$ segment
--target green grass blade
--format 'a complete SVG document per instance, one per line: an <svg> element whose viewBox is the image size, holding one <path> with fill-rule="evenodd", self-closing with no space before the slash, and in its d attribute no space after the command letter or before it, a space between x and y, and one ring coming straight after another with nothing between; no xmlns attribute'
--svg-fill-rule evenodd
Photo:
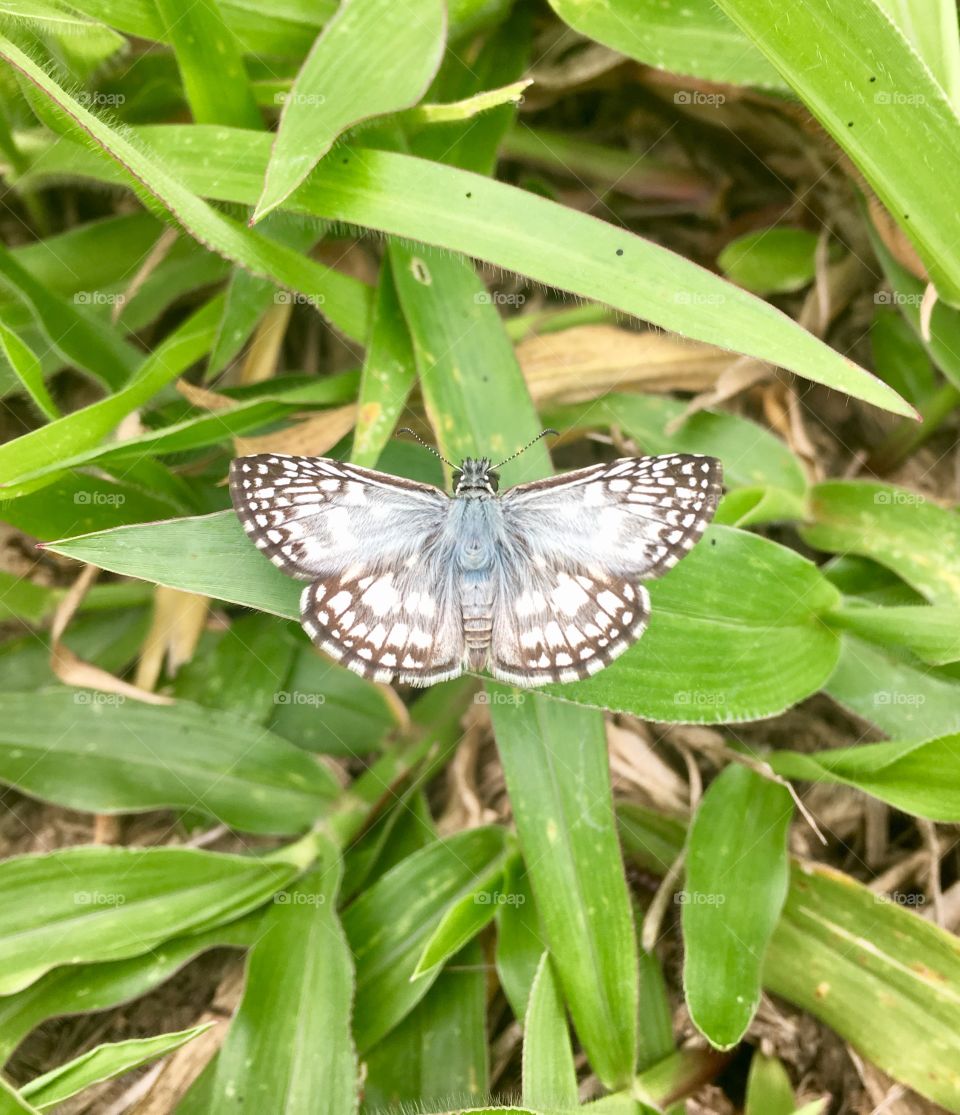
<svg viewBox="0 0 960 1115"><path fill-rule="evenodd" d="M604 727L600 713L565 706L491 684L491 714L521 844L545 937L576 1031L595 1072L609 1086L625 1086L632 1076L636 1054L638 973L633 922L612 811Z"/></svg>
<svg viewBox="0 0 960 1115"><path fill-rule="evenodd" d="M913 815L953 823L960 821L960 795L956 792L960 781L960 735L952 734L924 741L882 742L807 754L785 751L774 752L767 758L773 769L784 777L852 786Z"/></svg>
<svg viewBox="0 0 960 1115"><path fill-rule="evenodd" d="M335 908L342 868L338 850L331 844L323 849L322 863L288 890L277 895L263 923L263 934L250 953L243 998L217 1060L208 1109L210 1115L236 1113L238 1096L257 1098L253 1106L290 1115L347 1115L356 1108L358 1096L358 1067L350 1029L353 988L353 961Z"/></svg>
<svg viewBox="0 0 960 1115"><path fill-rule="evenodd" d="M293 863L267 862L182 848L135 849L104 847L77 847L46 855L16 857L0 863L0 882L10 901L0 916L0 995L24 989L56 965L120 959L146 952L165 939L231 920L263 903L298 872Z"/></svg>
<svg viewBox="0 0 960 1115"><path fill-rule="evenodd" d="M248 720L181 701L171 706L150 705L95 691L60 688L33 693L0 693L0 780L34 796L69 808L101 813L138 812L161 808L197 810L240 830L280 835L305 831L327 811L341 788L333 775L303 751ZM37 700L43 700L44 717L36 716Z"/></svg>
<svg viewBox="0 0 960 1115"><path fill-rule="evenodd" d="M712 1045L722 1049L732 1048L745 1033L760 1002L762 961L785 899L788 882L787 839L793 804L787 789L733 762L707 788L688 835L684 890L680 892L685 953L684 988L691 1019Z"/></svg>
<svg viewBox="0 0 960 1115"><path fill-rule="evenodd" d="M194 121L257 129L262 127L262 119L247 78L242 57L235 36L228 30L216 0L197 0L187 8L173 0L156 0L158 14L165 24L168 39L174 50L185 93Z"/></svg>
<svg viewBox="0 0 960 1115"><path fill-rule="evenodd" d="M501 182L403 154L354 147L335 160L324 160L288 203L293 210L361 226L472 256L540 282L605 304L683 335L764 360L893 412L915 417L915 410L882 381L823 343L776 308L662 247L598 219ZM220 199L252 204L257 195L258 175L267 161L269 137L227 129L206 130L196 127L140 129L171 172L192 189ZM45 161L48 168L103 179L103 168L76 147L52 151ZM197 144L211 148L207 166L200 172L194 162Z"/></svg>
<svg viewBox="0 0 960 1115"><path fill-rule="evenodd" d="M57 85L42 68L12 43L0 36L0 54L70 120L70 135L84 134L118 165L123 180L149 205L162 205L193 236L208 247L255 274L267 277L302 294L348 337L361 342L365 338L370 299L369 290L358 281L312 262L297 252L254 233L214 209L184 187L177 172L163 166L153 153L141 148L86 109Z"/></svg>
<svg viewBox="0 0 960 1115"><path fill-rule="evenodd" d="M152 1037L99 1045L76 1058L32 1080L21 1089L21 1094L39 1109L43 1110L61 1103L92 1085L115 1078L167 1055L209 1030L215 1024L211 1022L181 1031L157 1035Z"/></svg>
<svg viewBox="0 0 960 1115"><path fill-rule="evenodd" d="M577 1078L565 1010L559 987L551 966L549 952L543 952L532 987L524 1025L522 1080L522 1102L529 1106L554 1110L575 1109L579 1104Z"/></svg>
<svg viewBox="0 0 960 1115"><path fill-rule="evenodd" d="M358 403L358 414L350 460L357 464L374 467L391 436L404 410L407 399L416 379L416 368L410 336L398 298L390 261L391 257L388 251L382 259L377 290L374 300L369 338L364 359Z"/></svg>
<svg viewBox="0 0 960 1115"><path fill-rule="evenodd" d="M161 943L147 954L102 964L74 965L57 968L20 992L0 999L0 1063L5 1062L27 1034L43 1021L64 1015L65 1009L71 1014L104 1010L140 997L163 983L195 957L212 948L247 948L259 936L261 913L256 911L244 917L202 933L190 934Z"/></svg>
<svg viewBox="0 0 960 1115"><path fill-rule="evenodd" d="M611 0L598 4L583 0L551 0L551 5L559 17L576 31L637 61L656 68L721 83L752 85L774 89L787 87L777 71L744 33L709 0L685 0L682 5L664 4L657 0Z"/></svg>
<svg viewBox="0 0 960 1115"><path fill-rule="evenodd" d="M0 321L0 349L29 397L44 417L49 420L54 420L61 416L49 393L43 379L41 364L37 356L21 338Z"/></svg>
<svg viewBox="0 0 960 1115"><path fill-rule="evenodd" d="M893 571L932 603L956 607L960 602L960 518L954 513L938 506L922 493L877 483L836 480L816 485L810 493L810 524L802 532L804 540L818 549L868 557Z"/></svg>
<svg viewBox="0 0 960 1115"><path fill-rule="evenodd" d="M936 667L960 661L960 607L916 605L873 607L852 603L830 612L825 620L862 638L885 647L904 647L923 661Z"/></svg>
<svg viewBox="0 0 960 1115"><path fill-rule="evenodd" d="M764 53L814 115L852 159L921 256L943 300L960 306L960 241L942 231L954 225L956 206L951 192L942 188L960 159L960 121L952 104L925 64L876 0L846 0L842 6L830 0L814 0L794 7L786 20L779 0L718 0L718 5ZM921 174L903 156L919 135L923 135L926 156Z"/></svg>
<svg viewBox="0 0 960 1115"><path fill-rule="evenodd" d="M315 42L284 101L279 126L253 221L259 220L287 199L344 131L358 122L411 107L419 101L436 73L444 47L446 12L441 0L408 0L402 5L384 5L372 0L344 0Z"/></svg>
<svg viewBox="0 0 960 1115"><path fill-rule="evenodd" d="M144 360L131 383L111 396L67 415L0 446L0 477L7 487L6 496L12 495L9 485L26 476L57 465L65 458L88 449L102 441L124 417L148 401L164 386L208 352L213 340L222 300L218 295L170 333L154 352Z"/></svg>
<svg viewBox="0 0 960 1115"><path fill-rule="evenodd" d="M758 1049L751 1059L745 1104L744 1115L793 1115L796 1109L793 1090L783 1064L775 1057L767 1056Z"/></svg>

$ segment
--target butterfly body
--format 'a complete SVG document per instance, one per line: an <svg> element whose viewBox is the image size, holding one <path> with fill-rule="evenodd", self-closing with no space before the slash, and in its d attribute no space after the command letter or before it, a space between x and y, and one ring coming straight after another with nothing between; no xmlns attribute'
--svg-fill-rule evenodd
<svg viewBox="0 0 960 1115"><path fill-rule="evenodd" d="M661 575L688 552L711 520L720 492L720 463L713 458L690 455L626 458L499 492L499 478L489 459L466 459L455 472L452 496L432 486L329 459L265 454L233 461L230 488L235 508L252 541L282 570L310 582L301 596L301 623L319 649L366 677L427 685L485 667L500 680L525 687L579 679L601 670L642 634L649 616L649 597L641 581Z"/></svg>

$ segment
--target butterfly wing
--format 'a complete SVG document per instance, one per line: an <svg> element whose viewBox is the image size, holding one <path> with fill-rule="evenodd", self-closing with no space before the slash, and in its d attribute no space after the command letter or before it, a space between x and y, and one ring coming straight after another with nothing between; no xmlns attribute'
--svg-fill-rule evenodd
<svg viewBox="0 0 960 1115"><path fill-rule="evenodd" d="M452 576L452 541L445 530L451 499L438 488L326 458L263 454L235 459L230 470L231 499L245 530L259 549L285 573L311 582L301 596L301 623L314 644L356 672L379 681L401 680L423 685L460 674L465 647L456 581Z"/></svg>
<svg viewBox="0 0 960 1115"><path fill-rule="evenodd" d="M643 633L649 618L649 597L641 582L662 575L690 551L712 518L721 492L722 466L714 457L680 454L655 457L626 458L510 489L501 500L504 525L504 560L499 564L490 656L490 671L499 679L521 686L580 679L598 671L624 651Z"/></svg>

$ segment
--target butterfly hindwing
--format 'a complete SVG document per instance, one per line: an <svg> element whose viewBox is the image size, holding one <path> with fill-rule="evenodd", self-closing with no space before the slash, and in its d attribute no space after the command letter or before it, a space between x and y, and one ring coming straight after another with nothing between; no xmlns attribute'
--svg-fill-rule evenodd
<svg viewBox="0 0 960 1115"><path fill-rule="evenodd" d="M649 619L649 595L643 585L621 576L573 571L558 562L531 573L518 574L505 568L498 585L490 654L490 671L496 678L517 686L531 686L579 680L600 671L641 636Z"/></svg>

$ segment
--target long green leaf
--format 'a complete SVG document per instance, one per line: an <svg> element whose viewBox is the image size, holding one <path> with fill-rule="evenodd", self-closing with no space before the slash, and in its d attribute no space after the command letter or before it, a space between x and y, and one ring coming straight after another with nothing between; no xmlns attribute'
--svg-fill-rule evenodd
<svg viewBox="0 0 960 1115"><path fill-rule="evenodd" d="M692 1020L713 1045L723 1049L733 1047L745 1033L760 1002L762 962L786 895L788 879L787 837L793 805L787 789L735 763L725 768L709 787L696 814L688 836L685 885L681 892L684 945L684 989Z"/></svg>
<svg viewBox="0 0 960 1115"><path fill-rule="evenodd" d="M0 919L0 995L22 990L56 965L113 960L144 953L163 940L190 931L198 931L240 916L263 902L296 874L297 868L289 862L265 862L180 848L148 848L76 847L46 855L17 857L0 863L0 885L8 899Z"/></svg>
<svg viewBox="0 0 960 1115"><path fill-rule="evenodd" d="M136 812L160 808L195 809L231 826L251 832L291 835L309 828L329 808L340 787L333 775L300 749L243 718L181 701L172 706L154 706L95 691L60 688L31 693L0 693L0 780L39 798L71 808L100 813ZM42 702L43 716L37 716L38 701Z"/></svg>
<svg viewBox="0 0 960 1115"><path fill-rule="evenodd" d="M353 993L353 962L335 909L342 867L338 851L332 844L324 848L320 865L278 896L263 923L263 934L250 953L244 996L218 1057L208 1110L211 1115L237 1112L237 1095L253 1108L291 1115L347 1115L357 1107L358 1068L349 1026Z"/></svg>
<svg viewBox="0 0 960 1115"><path fill-rule="evenodd" d="M564 1007L559 988L551 966L549 953L545 952L541 958L531 992L524 1027L522 1082L524 1104L552 1110L574 1109L579 1105L576 1071Z"/></svg>
<svg viewBox="0 0 960 1115"><path fill-rule="evenodd" d="M597 1075L609 1086L624 1086L632 1076L636 1054L638 972L633 921L611 806L609 774L603 720L597 712L551 702L498 685L489 686L491 714L518 831L547 945L579 1038Z"/></svg>
<svg viewBox="0 0 960 1115"><path fill-rule="evenodd" d="M786 18L780 0L718 0L718 5L765 54L814 115L852 159L922 257L942 299L960 306L960 239L943 233L954 225L956 206L951 191L942 188L960 159L960 120L942 88L877 0L815 0L792 6ZM921 174L903 156L921 134L926 156Z"/></svg>
<svg viewBox="0 0 960 1115"><path fill-rule="evenodd" d="M535 280L611 306L683 335L764 360L897 413L915 416L914 409L885 384L814 337L776 308L662 247L588 215L511 186L466 171L397 153L354 147L332 160L324 160L288 203L293 210L362 226L469 255ZM195 126L140 129L177 180L207 196L250 204L256 199L260 175L268 157L268 138L255 133ZM77 149L57 147L45 160L46 168L103 178L103 166ZM210 151L207 166L199 173L194 153L198 143Z"/></svg>
<svg viewBox="0 0 960 1115"><path fill-rule="evenodd" d="M167 1055L209 1030L213 1022L183 1030L149 1037L99 1045L76 1058L32 1080L22 1088L21 1094L39 1109L47 1109L65 1101L91 1085L115 1078Z"/></svg>

